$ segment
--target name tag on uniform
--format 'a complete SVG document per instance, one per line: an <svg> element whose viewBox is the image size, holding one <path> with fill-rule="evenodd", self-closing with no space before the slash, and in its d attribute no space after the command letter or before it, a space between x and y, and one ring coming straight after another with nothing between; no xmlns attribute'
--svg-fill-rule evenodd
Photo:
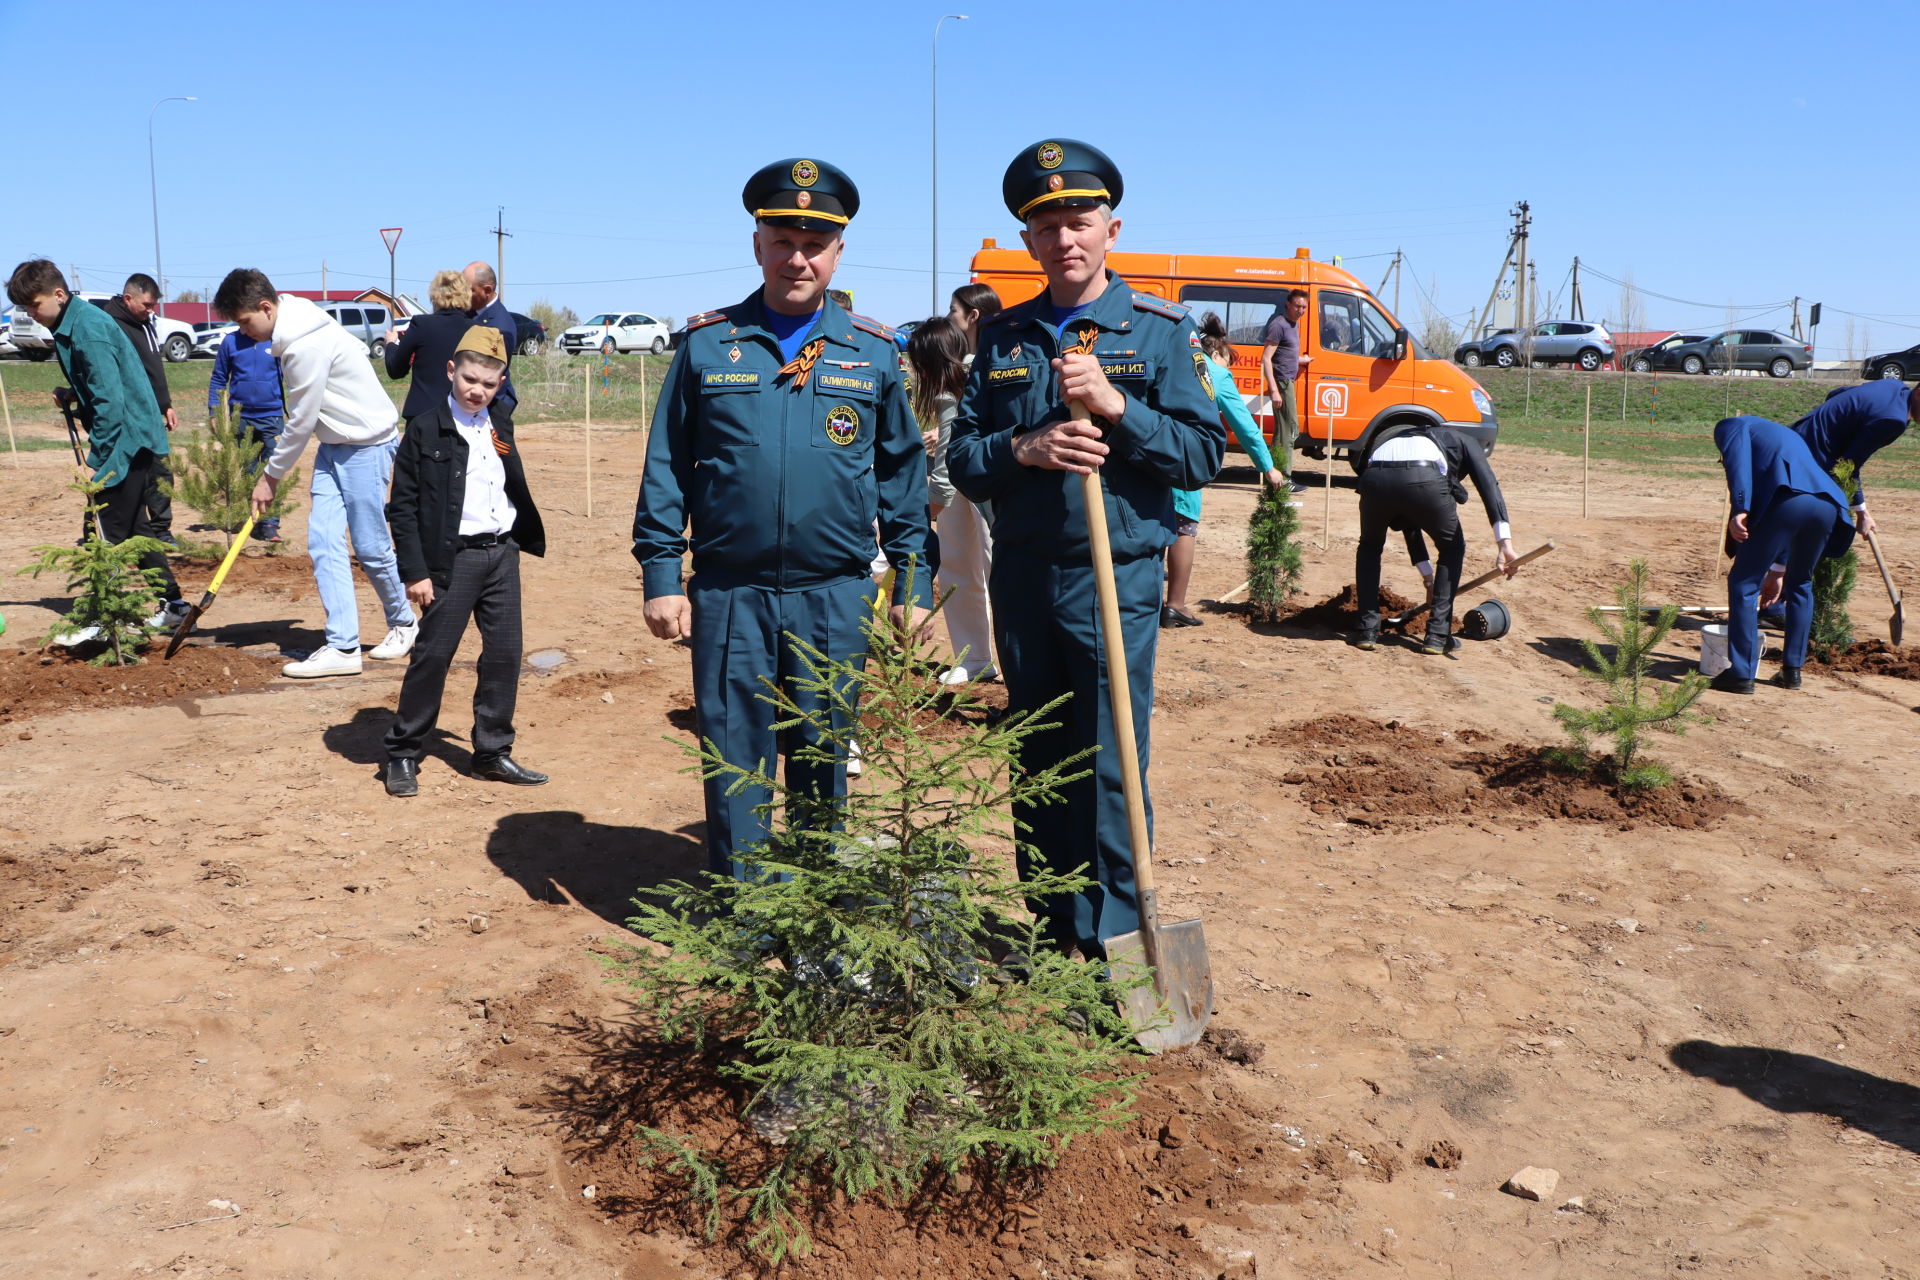
<svg viewBox="0 0 1920 1280"><path fill-rule="evenodd" d="M761 385L762 375L758 370L709 369L701 372L701 385L704 392L711 392L756 389Z"/></svg>
<svg viewBox="0 0 1920 1280"><path fill-rule="evenodd" d="M1028 382L1032 382L1034 375L1033 366L1024 364L989 369L986 376L989 385Z"/></svg>
<svg viewBox="0 0 1920 1280"><path fill-rule="evenodd" d="M1116 357L1100 356L1100 362L1103 373L1109 379L1143 379L1149 376L1150 366L1146 360L1131 355Z"/></svg>
<svg viewBox="0 0 1920 1280"><path fill-rule="evenodd" d="M839 372L815 372L814 381L820 389L872 396L877 388L877 378L873 375Z"/></svg>

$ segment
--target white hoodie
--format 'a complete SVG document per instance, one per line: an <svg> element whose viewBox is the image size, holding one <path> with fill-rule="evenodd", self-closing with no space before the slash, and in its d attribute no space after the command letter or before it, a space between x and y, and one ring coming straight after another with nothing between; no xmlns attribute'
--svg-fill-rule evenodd
<svg viewBox="0 0 1920 1280"><path fill-rule="evenodd" d="M270 347L279 364L284 392L286 424L265 471L276 480L286 475L300 458L311 435L326 443L360 446L383 443L395 437L398 412L375 375L365 344L347 333L334 318L308 299L282 293Z"/></svg>

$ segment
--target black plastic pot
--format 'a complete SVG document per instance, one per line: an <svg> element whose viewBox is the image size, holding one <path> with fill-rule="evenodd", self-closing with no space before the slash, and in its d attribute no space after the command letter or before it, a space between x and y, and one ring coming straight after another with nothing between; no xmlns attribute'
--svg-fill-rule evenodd
<svg viewBox="0 0 1920 1280"><path fill-rule="evenodd" d="M1465 614L1462 623L1462 632L1466 637L1478 640L1492 640L1505 636L1511 627L1512 617L1507 607L1499 600L1489 599Z"/></svg>

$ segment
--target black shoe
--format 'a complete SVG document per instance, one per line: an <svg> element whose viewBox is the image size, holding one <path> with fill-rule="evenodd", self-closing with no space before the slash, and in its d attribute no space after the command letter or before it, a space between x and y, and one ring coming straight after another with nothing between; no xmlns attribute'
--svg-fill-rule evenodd
<svg viewBox="0 0 1920 1280"><path fill-rule="evenodd" d="M1289 492L1297 495L1308 491L1310 487L1304 483L1289 481Z"/></svg>
<svg viewBox="0 0 1920 1280"><path fill-rule="evenodd" d="M1719 692L1741 695L1752 695L1755 690L1755 682L1753 678L1739 677L1729 670L1714 676L1710 682L1710 688Z"/></svg>
<svg viewBox="0 0 1920 1280"><path fill-rule="evenodd" d="M1785 689L1797 690L1802 687L1801 667L1796 666L1783 665L1770 683Z"/></svg>
<svg viewBox="0 0 1920 1280"><path fill-rule="evenodd" d="M1462 641L1458 636L1428 636L1418 651L1423 655L1428 656L1450 655L1462 647Z"/></svg>
<svg viewBox="0 0 1920 1280"><path fill-rule="evenodd" d="M525 786L545 785L549 780L549 775L524 768L508 755L503 755L487 758L476 757L473 763L472 776L481 779Z"/></svg>
<svg viewBox="0 0 1920 1280"><path fill-rule="evenodd" d="M390 759L387 763L385 773L385 788L388 795L396 797L412 797L418 794L417 774L418 762L411 759Z"/></svg>
<svg viewBox="0 0 1920 1280"><path fill-rule="evenodd" d="M1161 612L1160 625L1163 629L1185 627L1196 627L1204 625L1203 621L1195 616L1184 613L1164 604Z"/></svg>
<svg viewBox="0 0 1920 1280"><path fill-rule="evenodd" d="M1352 636L1350 643L1355 647L1364 651L1373 651L1377 649L1378 641L1377 633L1357 632Z"/></svg>

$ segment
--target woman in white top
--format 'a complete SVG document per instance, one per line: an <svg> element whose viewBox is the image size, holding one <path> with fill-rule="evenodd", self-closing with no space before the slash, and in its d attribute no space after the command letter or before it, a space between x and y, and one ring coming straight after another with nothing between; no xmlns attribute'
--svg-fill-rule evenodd
<svg viewBox="0 0 1920 1280"><path fill-rule="evenodd" d="M946 451L953 421L973 356L965 330L945 316L922 321L910 335L906 352L913 379L912 401L929 457L929 498L940 550L940 568L935 581L954 654L953 664L939 676L942 684L953 685L998 678L991 647L992 627L987 585L991 562L988 512L957 493L947 478Z"/></svg>

